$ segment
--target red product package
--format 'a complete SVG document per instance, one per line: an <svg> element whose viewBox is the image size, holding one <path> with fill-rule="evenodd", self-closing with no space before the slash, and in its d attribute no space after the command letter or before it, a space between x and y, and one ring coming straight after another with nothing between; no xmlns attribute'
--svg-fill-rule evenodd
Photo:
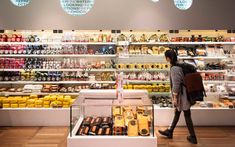
<svg viewBox="0 0 235 147"><path fill-rule="evenodd" d="M0 58L0 68L3 69L4 67L4 58Z"/></svg>
<svg viewBox="0 0 235 147"><path fill-rule="evenodd" d="M16 58L15 60L15 58L11 58L10 61L10 66L8 66L12 69L16 68L15 67Z"/></svg>

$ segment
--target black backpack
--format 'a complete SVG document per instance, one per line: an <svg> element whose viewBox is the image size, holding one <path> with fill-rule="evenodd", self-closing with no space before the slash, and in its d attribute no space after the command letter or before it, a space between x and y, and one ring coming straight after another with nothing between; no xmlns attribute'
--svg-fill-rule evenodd
<svg viewBox="0 0 235 147"><path fill-rule="evenodd" d="M204 96L206 96L206 93L204 87L202 78L200 74L199 72L198 74L196 67L193 66L193 65L186 63L179 63L175 66L177 66L181 67L184 74L184 83L180 84L185 87L187 92L187 97L191 105L193 105L197 102L195 101L204 101ZM183 93L183 90L182 91Z"/></svg>

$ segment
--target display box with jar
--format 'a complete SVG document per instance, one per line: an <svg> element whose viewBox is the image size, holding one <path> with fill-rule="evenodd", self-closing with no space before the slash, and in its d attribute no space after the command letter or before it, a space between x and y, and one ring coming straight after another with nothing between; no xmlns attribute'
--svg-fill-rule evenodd
<svg viewBox="0 0 235 147"><path fill-rule="evenodd" d="M70 133L68 137L68 147L82 146L85 147L100 146L107 147L111 145L116 147L121 146L125 147L130 146L142 147L140 146L157 147L157 139L154 132L154 123L153 106L148 96L148 92L144 90L124 90L122 94L122 99L117 99L116 92L115 90L81 90L79 97L74 104L70 109Z"/></svg>

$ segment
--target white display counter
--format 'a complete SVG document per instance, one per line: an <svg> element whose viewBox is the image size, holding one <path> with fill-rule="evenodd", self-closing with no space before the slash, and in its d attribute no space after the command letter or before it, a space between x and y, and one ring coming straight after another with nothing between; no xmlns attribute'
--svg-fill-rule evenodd
<svg viewBox="0 0 235 147"><path fill-rule="evenodd" d="M235 119L234 115L235 113L235 109L221 108L192 108L191 111L192 118L194 126L234 126L235 124ZM154 125L157 126L169 126L173 119L174 115L174 109L172 108L160 108L156 106L154 106ZM176 125L181 126L186 126L183 112L182 111L178 124Z"/></svg>
<svg viewBox="0 0 235 147"><path fill-rule="evenodd" d="M70 147L75 147L79 146L84 147L95 147L93 146L102 147L133 147L131 146L138 147L144 147L142 146L151 147L157 147L157 138L154 132L154 128L152 125L152 129L150 132L150 136L139 136L135 137L121 136L80 136L76 135L76 134L80 127L85 116L81 115L75 125L72 129L67 139L67 146ZM87 105L83 108L85 109L89 108L91 106L94 108L87 110L82 110L87 117L91 114L95 114L95 116L100 116L108 114L110 115L111 113L110 109L108 109L104 107L100 107L96 108L92 106L97 105L102 105L104 106L109 104L110 106L112 105L114 100L112 99L116 99L116 91L114 90L102 90L104 91L97 90L99 91L93 90L83 90L85 91L81 91L78 100L74 103L76 104L80 104L85 102ZM130 90L124 90L123 95L123 97L128 98L122 103L127 104L143 104L146 102L150 102L147 91L137 90L138 91ZM81 109L83 109L82 107L81 105ZM89 98L86 100L84 99Z"/></svg>
<svg viewBox="0 0 235 147"><path fill-rule="evenodd" d="M70 109L68 108L2 108L4 109L0 109L0 126L68 126L69 124L69 113Z"/></svg>

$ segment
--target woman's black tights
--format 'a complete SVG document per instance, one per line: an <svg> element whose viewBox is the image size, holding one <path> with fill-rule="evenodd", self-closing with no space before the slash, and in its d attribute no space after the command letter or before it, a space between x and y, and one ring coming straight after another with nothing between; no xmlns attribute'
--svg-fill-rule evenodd
<svg viewBox="0 0 235 147"><path fill-rule="evenodd" d="M188 110L182 112L184 112L184 116L187 127L190 134L190 136L195 137L196 137L194 129L193 124L191 117L191 111L190 109ZM175 108L175 113L174 118L169 130L173 132L178 122L180 117L181 111L179 111L176 109Z"/></svg>

